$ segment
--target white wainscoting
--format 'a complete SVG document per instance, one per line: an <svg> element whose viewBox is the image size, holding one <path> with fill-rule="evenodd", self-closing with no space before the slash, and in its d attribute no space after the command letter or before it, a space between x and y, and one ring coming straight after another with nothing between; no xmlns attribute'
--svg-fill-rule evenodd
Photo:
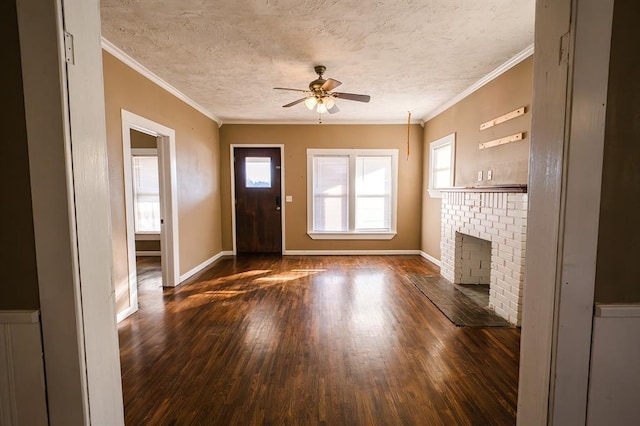
<svg viewBox="0 0 640 426"><path fill-rule="evenodd" d="M0 312L0 425L7 426L27 425L31 426L48 425L43 360L39 311L23 311L9 310Z"/></svg>
<svg viewBox="0 0 640 426"><path fill-rule="evenodd" d="M591 426L608 425L627 425L638 424L640 417L640 406L639 402L640 388L640 303L636 304L613 304L597 305L594 321L587 416L587 424Z"/></svg>

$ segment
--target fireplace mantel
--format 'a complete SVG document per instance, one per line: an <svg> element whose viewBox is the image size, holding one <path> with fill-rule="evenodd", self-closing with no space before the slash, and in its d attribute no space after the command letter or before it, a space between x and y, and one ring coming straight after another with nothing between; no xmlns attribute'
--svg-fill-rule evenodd
<svg viewBox="0 0 640 426"><path fill-rule="evenodd" d="M527 193L527 184L504 184L502 185L492 185L476 186L458 187L442 188L438 190L441 192L466 192L470 193L474 192L481 193Z"/></svg>

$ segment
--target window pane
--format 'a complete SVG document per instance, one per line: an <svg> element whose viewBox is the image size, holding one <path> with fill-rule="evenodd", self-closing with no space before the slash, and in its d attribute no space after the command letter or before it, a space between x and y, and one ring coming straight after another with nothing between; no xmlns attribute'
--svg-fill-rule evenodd
<svg viewBox="0 0 640 426"><path fill-rule="evenodd" d="M355 224L356 230L386 230L390 228L391 178L391 168L392 160L390 156L369 157L360 156L356 158L356 197Z"/></svg>
<svg viewBox="0 0 640 426"><path fill-rule="evenodd" d="M435 155L434 164L436 169L447 169L451 167L451 151L452 145L446 145L441 147L434 150L434 157Z"/></svg>
<svg viewBox="0 0 640 426"><path fill-rule="evenodd" d="M134 203L134 212L135 232L160 232L160 208L159 191L158 160L156 156L133 156Z"/></svg>
<svg viewBox="0 0 640 426"><path fill-rule="evenodd" d="M348 163L349 158L345 156L339 157L314 157L314 193L325 195L342 195L347 194L349 167Z"/></svg>
<svg viewBox="0 0 640 426"><path fill-rule="evenodd" d="M345 156L318 156L313 158L313 194L314 198L313 225L315 231L330 231L335 232L348 230L348 198L349 158Z"/></svg>
<svg viewBox="0 0 640 426"><path fill-rule="evenodd" d="M446 188L450 186L451 185L450 181L451 171L449 170L440 170L442 171L437 171L433 173L434 179L434 188Z"/></svg>
<svg viewBox="0 0 640 426"><path fill-rule="evenodd" d="M348 211L348 204L346 195L341 197L323 197L321 196L315 197L314 210L314 230L318 231L333 232L343 232L348 230L348 221L347 217Z"/></svg>
<svg viewBox="0 0 640 426"><path fill-rule="evenodd" d="M391 193L391 156L386 156L382 157L356 157L356 195L382 195Z"/></svg>
<svg viewBox="0 0 640 426"><path fill-rule="evenodd" d="M267 157L246 157L245 162L246 188L271 188L271 158Z"/></svg>
<svg viewBox="0 0 640 426"><path fill-rule="evenodd" d="M390 227L390 197L384 196L380 196L378 197L358 197L356 201L356 230L388 230Z"/></svg>

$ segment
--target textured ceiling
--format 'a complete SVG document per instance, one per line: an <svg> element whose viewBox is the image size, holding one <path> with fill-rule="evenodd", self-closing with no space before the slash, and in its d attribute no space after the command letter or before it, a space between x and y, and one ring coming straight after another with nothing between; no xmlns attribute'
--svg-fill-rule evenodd
<svg viewBox="0 0 640 426"><path fill-rule="evenodd" d="M325 123L354 122L403 122L410 110L413 117L419 119L460 93L533 42L535 0L270 0L101 0L102 34L110 42L225 122L259 121L274 122L315 122L318 116L301 104L286 109L281 106L301 97L298 93L272 90L275 86L305 89L316 76L312 67L320 63L328 68L324 78L331 77L344 83L336 91L371 94L370 104L339 100L340 113L323 115Z"/></svg>

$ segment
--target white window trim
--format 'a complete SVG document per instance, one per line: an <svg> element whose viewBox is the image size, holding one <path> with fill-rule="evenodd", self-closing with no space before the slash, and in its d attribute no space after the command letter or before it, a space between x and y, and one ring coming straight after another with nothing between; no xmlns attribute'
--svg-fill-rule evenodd
<svg viewBox="0 0 640 426"><path fill-rule="evenodd" d="M398 176L398 149L307 149L307 233L310 238L320 240L391 240L397 233L397 210ZM313 224L314 199L313 194L313 158L316 156L350 156L349 169L349 173L350 187L355 176L355 161L351 161L358 156L391 156L392 162L392 183L390 231L359 231L331 232L313 231ZM349 193L350 206L348 215L350 223L353 219L355 214L355 206L351 199L351 187Z"/></svg>
<svg viewBox="0 0 640 426"><path fill-rule="evenodd" d="M434 180L434 174L435 171L434 162L435 157L433 152L437 149L447 145L451 145L451 170L449 187L454 187L455 163L455 153L456 133L452 133L430 143L429 172L428 192L431 198L442 198L442 194L440 188L433 188Z"/></svg>

